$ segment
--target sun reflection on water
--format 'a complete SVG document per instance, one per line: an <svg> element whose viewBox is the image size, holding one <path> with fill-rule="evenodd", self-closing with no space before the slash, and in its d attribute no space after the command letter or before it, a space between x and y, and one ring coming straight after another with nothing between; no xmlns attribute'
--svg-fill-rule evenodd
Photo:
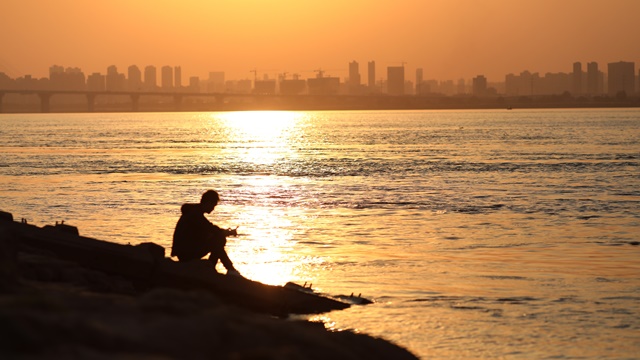
<svg viewBox="0 0 640 360"><path fill-rule="evenodd" d="M276 204L286 191L287 186L281 178L269 176L255 176L241 179L246 188L253 189L252 194L247 194L246 202L238 211L234 221L240 225L239 232L244 235L230 241L229 247L233 253L232 258L243 275L250 279L273 285L283 285L294 278L304 268L307 261L294 251L297 242L295 238L295 226L284 210ZM224 145L234 160L256 165L271 165L277 162L287 161L297 156L295 144L300 140L300 129L304 124L307 114L303 112L279 111L242 111L211 114L212 128L224 128L229 142Z"/></svg>
<svg viewBox="0 0 640 360"><path fill-rule="evenodd" d="M229 137L232 142L242 144L234 149L234 153L247 162L258 164L271 164L282 158L290 158L296 155L292 146L293 142L298 141L299 135L294 129L306 115L302 112L280 111L237 111L239 112L216 113L211 115L213 120L220 121L229 132Z"/></svg>
<svg viewBox="0 0 640 360"><path fill-rule="evenodd" d="M244 276L250 279L273 285L283 285L292 279L300 266L300 262L293 249L296 244L291 227L291 221L279 211L263 207L251 206L243 208L238 219L239 223L244 224L239 228L240 237L234 241L233 254L234 261L237 261L238 267Z"/></svg>

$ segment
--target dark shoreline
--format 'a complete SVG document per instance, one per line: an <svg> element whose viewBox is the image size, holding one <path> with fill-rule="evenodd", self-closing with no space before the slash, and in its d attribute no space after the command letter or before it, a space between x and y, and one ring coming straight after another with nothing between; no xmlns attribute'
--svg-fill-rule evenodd
<svg viewBox="0 0 640 360"><path fill-rule="evenodd" d="M0 352L0 358L50 359L85 358L93 359L124 358L139 359L204 359L208 358L233 359L418 359L414 354L386 340L350 331L332 331L325 329L324 324L306 321L304 317L280 318L246 310L227 303L210 292L199 290L186 291L170 288L138 289L127 280L81 266L74 262L62 260L48 251L26 247L18 243L12 232L2 228L0 234L0 318L3 325Z"/></svg>

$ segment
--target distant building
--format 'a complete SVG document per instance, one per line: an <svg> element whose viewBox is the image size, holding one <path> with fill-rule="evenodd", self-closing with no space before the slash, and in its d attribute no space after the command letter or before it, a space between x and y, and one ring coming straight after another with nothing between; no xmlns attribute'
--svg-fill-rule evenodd
<svg viewBox="0 0 640 360"><path fill-rule="evenodd" d="M456 88L454 83L453 80L443 80L445 81L440 81L438 86L439 90L440 93L446 95L450 96L455 94L455 90Z"/></svg>
<svg viewBox="0 0 640 360"><path fill-rule="evenodd" d="M0 88L5 89L12 89L14 86L15 81L5 73L4 72L0 72Z"/></svg>
<svg viewBox="0 0 640 360"><path fill-rule="evenodd" d="M54 89L64 89L64 66L52 65L49 69L49 80L50 86Z"/></svg>
<svg viewBox="0 0 640 360"><path fill-rule="evenodd" d="M590 95L594 95L599 94L598 87L598 64L595 62L589 62L587 65L587 93Z"/></svg>
<svg viewBox="0 0 640 360"><path fill-rule="evenodd" d="M148 91L155 91L157 86L157 71L155 66L147 66L145 67L144 76L144 88Z"/></svg>
<svg viewBox="0 0 640 360"><path fill-rule="evenodd" d="M622 61L614 63L608 63L608 94L611 96L616 96L621 93L625 93L627 95L633 95L635 92L635 64L632 62L625 62Z"/></svg>
<svg viewBox="0 0 640 360"><path fill-rule="evenodd" d="M307 83L308 91L310 95L335 95L339 93L340 87L340 79L337 77L325 77L322 71L320 71L315 78L311 78L307 79Z"/></svg>
<svg viewBox="0 0 640 360"><path fill-rule="evenodd" d="M49 70L49 85L51 89L60 90L85 90L86 86L85 77L84 73L78 68L63 68L62 66L52 65Z"/></svg>
<svg viewBox="0 0 640 360"><path fill-rule="evenodd" d="M190 92L200 92L200 81L199 77L195 76L193 76L189 78L189 85L188 87Z"/></svg>
<svg viewBox="0 0 640 360"><path fill-rule="evenodd" d="M265 75L262 80L257 80L257 78L254 82L254 88L253 93L257 94L272 95L276 93L276 86L277 84L275 79L269 79L267 75Z"/></svg>
<svg viewBox="0 0 640 360"><path fill-rule="evenodd" d="M422 95L426 95L431 93L431 87L429 82L424 81L419 84L416 84L416 95L420 96Z"/></svg>
<svg viewBox="0 0 640 360"><path fill-rule="evenodd" d="M487 94L487 81L486 77L482 75L479 75L472 79L472 91L473 95L478 96L483 96Z"/></svg>
<svg viewBox="0 0 640 360"><path fill-rule="evenodd" d="M251 93L252 87L252 81L249 79L245 79L241 80L235 81L235 85L233 90L232 92L236 93L247 94Z"/></svg>
<svg viewBox="0 0 640 360"><path fill-rule="evenodd" d="M440 83L439 81L434 79L430 79L430 80L423 81L422 87L425 89L427 94L431 93L431 94L435 93L439 93L440 91L439 85Z"/></svg>
<svg viewBox="0 0 640 360"><path fill-rule="evenodd" d="M372 61L368 62L368 72L367 77L368 75L368 80L367 84L369 89L369 91L373 91L375 87L376 83L375 78L375 61Z"/></svg>
<svg viewBox="0 0 640 360"><path fill-rule="evenodd" d="M544 87L538 73L531 73L528 71L523 71L518 75L510 74L506 75L505 84L505 94L511 96L529 96L542 94Z"/></svg>
<svg viewBox="0 0 640 360"><path fill-rule="evenodd" d="M101 74L96 72L97 73L93 73L87 77L87 90L92 91L105 91L106 89L106 80L105 76Z"/></svg>
<svg viewBox="0 0 640 360"><path fill-rule="evenodd" d="M182 88L182 77L181 66L175 66L174 69L174 86L177 90L178 89Z"/></svg>
<svg viewBox="0 0 640 360"><path fill-rule="evenodd" d="M286 95L295 95L304 93L306 90L306 81L299 78L299 74L294 74L293 79L282 79L279 85L280 87L280 93Z"/></svg>
<svg viewBox="0 0 640 360"><path fill-rule="evenodd" d="M106 84L106 91L124 91L125 87L125 81L126 79L124 74L118 73L117 67L114 65L107 67Z"/></svg>
<svg viewBox="0 0 640 360"><path fill-rule="evenodd" d="M143 86L142 79L142 74L139 68L135 65L131 65L128 69L127 84L128 82L128 89L132 91L138 91L142 90Z"/></svg>
<svg viewBox="0 0 640 360"><path fill-rule="evenodd" d="M173 88L173 68L170 66L163 66L161 69L161 86L163 90L172 90Z"/></svg>
<svg viewBox="0 0 640 360"><path fill-rule="evenodd" d="M467 92L466 87L466 83L464 79L459 79L457 84L457 88L456 90L457 94L466 94Z"/></svg>
<svg viewBox="0 0 640 360"><path fill-rule="evenodd" d="M390 95L404 95L404 88L405 84L404 73L404 66L396 66L394 67L387 67L387 93Z"/></svg>
<svg viewBox="0 0 640 360"><path fill-rule="evenodd" d="M220 71L209 72L209 78L207 82L207 92L212 93L224 93L226 88L225 83L225 73Z"/></svg>
<svg viewBox="0 0 640 360"><path fill-rule="evenodd" d="M349 71L348 92L351 94L356 94L360 93L361 81L361 77L359 71L359 66L358 62L354 61L349 63Z"/></svg>
<svg viewBox="0 0 640 360"><path fill-rule="evenodd" d="M404 84L404 94L409 95L413 95L415 90L414 88L414 84L412 81L406 80Z"/></svg>
<svg viewBox="0 0 640 360"><path fill-rule="evenodd" d="M581 63L576 61L573 65L572 80L572 91L571 91L574 96L579 95L583 93L582 88L582 79L583 75Z"/></svg>
<svg viewBox="0 0 640 360"><path fill-rule="evenodd" d="M415 94L419 95L421 93L420 90L421 83L422 83L424 79L423 76L423 70L422 68L418 68L416 69L415 84Z"/></svg>
<svg viewBox="0 0 640 360"><path fill-rule="evenodd" d="M568 92L571 93L572 86L573 76L572 74L564 73L546 73L543 77L532 80L534 81L533 95L560 95Z"/></svg>

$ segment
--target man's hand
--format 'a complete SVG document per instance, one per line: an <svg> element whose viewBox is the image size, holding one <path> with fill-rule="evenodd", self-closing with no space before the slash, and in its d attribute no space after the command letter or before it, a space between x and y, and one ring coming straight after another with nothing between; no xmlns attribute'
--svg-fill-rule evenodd
<svg viewBox="0 0 640 360"><path fill-rule="evenodd" d="M237 227L234 229L228 229L224 230L225 232L225 236L237 236Z"/></svg>

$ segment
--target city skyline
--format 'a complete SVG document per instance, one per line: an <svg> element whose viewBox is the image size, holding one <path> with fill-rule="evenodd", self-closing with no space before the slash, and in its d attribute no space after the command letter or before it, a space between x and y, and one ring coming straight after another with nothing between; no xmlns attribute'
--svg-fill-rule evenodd
<svg viewBox="0 0 640 360"><path fill-rule="evenodd" d="M49 67L49 77L32 78L29 74L14 80L0 71L0 89L31 89L109 91L182 91L216 93L297 94L354 94L424 95L435 93L446 95L465 94L482 95L555 95L566 93L576 96L584 95L597 96L607 94L612 97L623 91L632 96L640 92L640 69L636 77L635 63L622 61L606 64L606 71L596 62L587 62L583 70L582 62L573 62L571 72L548 73L544 74L524 70L516 74L512 73L506 74L503 81L490 81L482 73L470 79L446 80L425 79L423 68L416 69L414 77L407 73L404 66L389 66L376 72L376 61L368 61L366 73L360 71L359 61L350 61L348 77L327 76L321 68L314 71L315 76L305 78L295 73L288 77L286 72L273 77L258 77L258 72L254 71L254 79L227 79L224 71L210 72L208 78L203 79L193 76L183 80L181 66L130 65L121 73L115 65L108 66L105 74L98 72L86 74L78 67L68 67L53 65ZM382 72L386 73L377 82L372 79Z"/></svg>
<svg viewBox="0 0 640 360"><path fill-rule="evenodd" d="M0 15L0 28L6 36L0 38L0 70L13 78L29 74L36 78L45 77L50 64L81 66L86 74L103 71L111 64L123 69L132 64L153 64L160 58L166 64L182 66L182 81L192 76L205 78L210 71L224 71L228 79L254 78L254 71L274 77L279 73L298 73L308 79L317 68L333 76L348 77L348 62L355 60L361 64L360 75L365 74L365 63L374 60L378 67L376 81L385 76L387 67L404 64L407 76L422 67L424 79L450 80L470 79L483 74L489 82L502 81L506 74L527 70L542 73L570 72L572 62L605 64L620 61L640 62L640 48L636 45L640 40L636 18L640 10L640 2L631 0L595 1L531 1L485 0L421 1L403 0L392 2L373 0L306 2L276 0L268 2L241 0L231 3L187 0L182 2L112 1L106 6L84 5L80 13L76 1L39 2L32 0L6 0Z"/></svg>

